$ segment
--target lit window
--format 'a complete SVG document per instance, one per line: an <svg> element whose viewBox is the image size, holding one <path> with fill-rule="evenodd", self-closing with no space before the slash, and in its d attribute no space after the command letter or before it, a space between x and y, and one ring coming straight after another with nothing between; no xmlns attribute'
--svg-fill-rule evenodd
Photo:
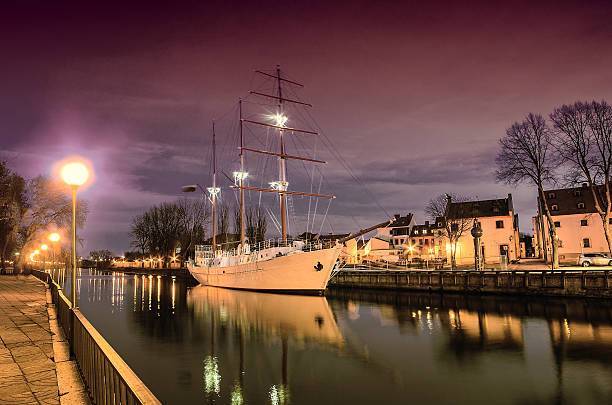
<svg viewBox="0 0 612 405"><path fill-rule="evenodd" d="M504 228L504 224L503 220L500 220L496 221L496 228L500 229L503 228Z"/></svg>
<svg viewBox="0 0 612 405"><path fill-rule="evenodd" d="M574 193L573 193L575 197L580 197L582 194L580 190L574 190Z"/></svg>
<svg viewBox="0 0 612 405"><path fill-rule="evenodd" d="M551 210L554 211L558 211L559 209L558 205L554 204L551 206Z"/></svg>
<svg viewBox="0 0 612 405"><path fill-rule="evenodd" d="M548 198L551 199L555 199L556 197L556 193L552 192L548 193Z"/></svg>

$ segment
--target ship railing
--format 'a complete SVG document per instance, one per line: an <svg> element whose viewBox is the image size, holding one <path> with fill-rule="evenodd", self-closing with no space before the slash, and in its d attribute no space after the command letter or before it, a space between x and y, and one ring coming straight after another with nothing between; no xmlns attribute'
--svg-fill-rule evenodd
<svg viewBox="0 0 612 405"><path fill-rule="evenodd" d="M241 249L241 247L237 247L232 249L217 250L216 254L212 251L212 247L208 245L198 245L196 248L196 255L200 258L208 259L226 257L232 257L243 254L255 254L264 250L272 248L287 247L296 247L305 252L312 251L321 250L327 247L323 242L319 241L287 238L286 241L281 238L274 238L252 244L249 244L247 249Z"/></svg>

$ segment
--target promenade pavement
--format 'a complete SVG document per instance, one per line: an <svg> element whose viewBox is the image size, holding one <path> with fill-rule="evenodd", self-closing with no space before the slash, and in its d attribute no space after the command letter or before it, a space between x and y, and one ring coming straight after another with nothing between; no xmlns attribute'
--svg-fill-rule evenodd
<svg viewBox="0 0 612 405"><path fill-rule="evenodd" d="M70 359L68 345L55 317L55 310L51 304L50 295L44 283L31 276L11 276L0 276L0 405L35 404L89 404L89 399L74 361Z"/></svg>

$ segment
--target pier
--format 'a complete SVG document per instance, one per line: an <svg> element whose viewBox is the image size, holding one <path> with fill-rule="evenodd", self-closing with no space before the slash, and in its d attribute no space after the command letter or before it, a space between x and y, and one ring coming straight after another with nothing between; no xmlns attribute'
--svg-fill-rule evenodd
<svg viewBox="0 0 612 405"><path fill-rule="evenodd" d="M329 287L344 287L378 289L425 291L484 294L503 294L576 297L595 298L612 298L612 278L608 270L580 270L556 271L552 272L543 270L497 271L455 271L433 270L416 271L404 270L374 271L362 270L342 270L330 280Z"/></svg>

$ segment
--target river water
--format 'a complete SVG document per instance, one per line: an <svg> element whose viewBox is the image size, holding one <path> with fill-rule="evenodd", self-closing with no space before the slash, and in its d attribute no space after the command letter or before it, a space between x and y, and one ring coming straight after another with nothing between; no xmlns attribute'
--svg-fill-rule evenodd
<svg viewBox="0 0 612 405"><path fill-rule="evenodd" d="M81 311L164 404L216 403L221 404L372 404L382 403L443 404L612 404L612 302L598 301L488 296L472 296L329 289L325 297L267 294L187 285L185 280L169 278L83 272L78 283Z"/></svg>

